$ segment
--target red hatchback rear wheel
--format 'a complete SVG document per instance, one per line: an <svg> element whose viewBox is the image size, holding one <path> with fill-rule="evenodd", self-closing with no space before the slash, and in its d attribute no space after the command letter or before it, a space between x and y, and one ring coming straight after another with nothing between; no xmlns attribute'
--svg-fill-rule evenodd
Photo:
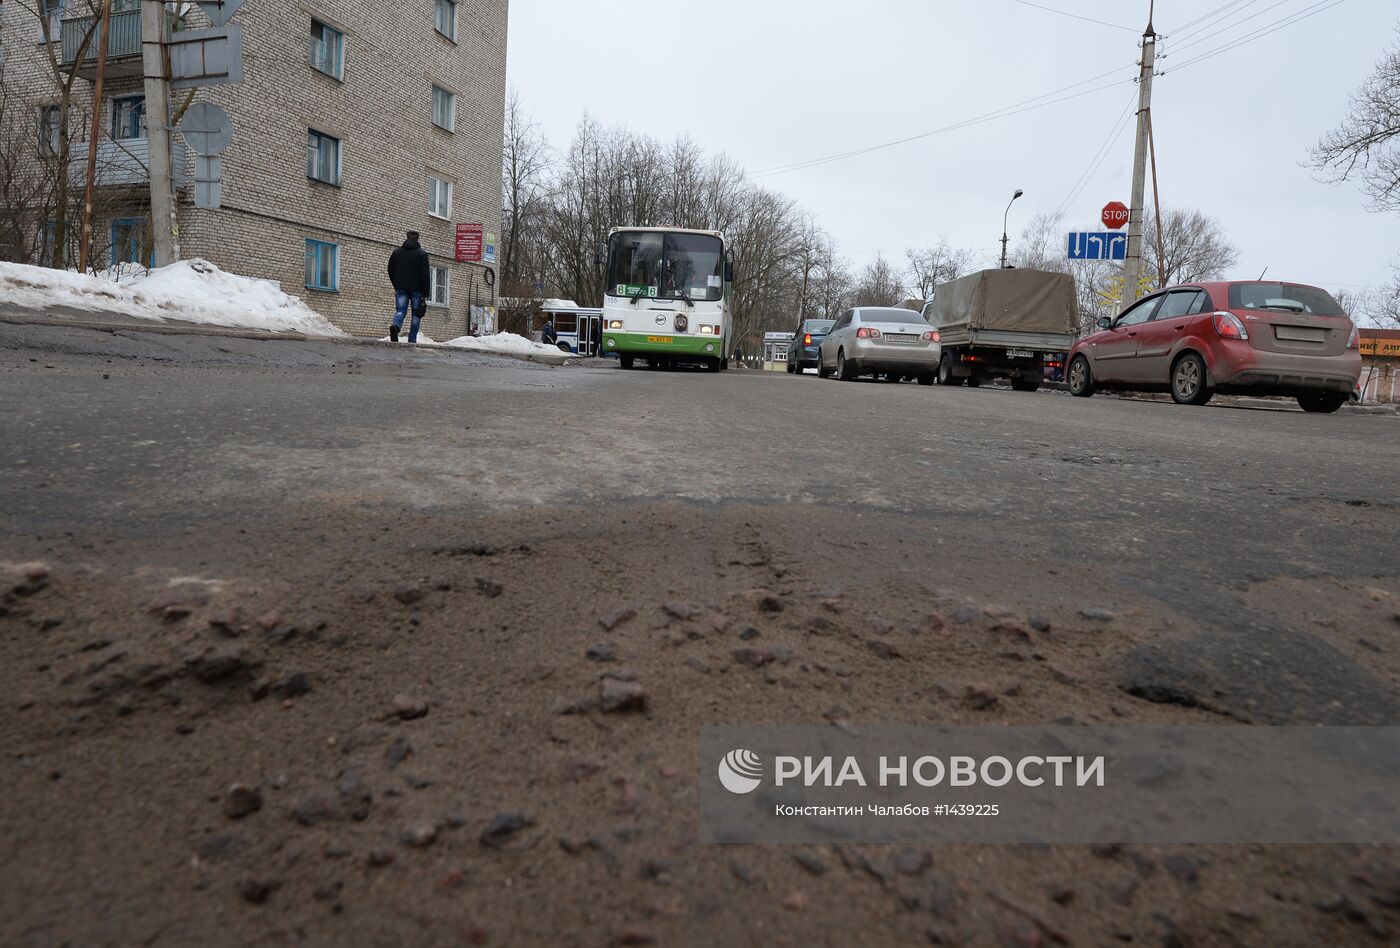
<svg viewBox="0 0 1400 948"><path fill-rule="evenodd" d="M1205 363L1197 353L1189 352L1180 357L1173 365L1171 377L1171 390L1173 398L1178 404L1199 406L1207 403L1212 396Z"/></svg>

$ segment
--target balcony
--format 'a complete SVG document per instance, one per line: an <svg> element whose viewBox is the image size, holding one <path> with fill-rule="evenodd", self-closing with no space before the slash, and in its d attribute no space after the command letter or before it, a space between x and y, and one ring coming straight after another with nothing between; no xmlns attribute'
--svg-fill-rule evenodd
<svg viewBox="0 0 1400 948"><path fill-rule="evenodd" d="M149 140L144 138L117 141L105 140L99 142L96 167L96 183L99 187L144 186L149 183ZM74 142L70 149L70 177L75 184L84 184L86 177L88 146L86 142ZM171 136L172 162L177 185L182 184L186 178L185 144L177 137Z"/></svg>
<svg viewBox="0 0 1400 948"><path fill-rule="evenodd" d="M136 77L142 75L141 11L137 9L113 11L110 16L106 78ZM61 20L62 66L69 67L76 63L78 76L90 80L95 78L100 40L100 18L85 17ZM80 63L78 59L79 51L91 31L91 38Z"/></svg>

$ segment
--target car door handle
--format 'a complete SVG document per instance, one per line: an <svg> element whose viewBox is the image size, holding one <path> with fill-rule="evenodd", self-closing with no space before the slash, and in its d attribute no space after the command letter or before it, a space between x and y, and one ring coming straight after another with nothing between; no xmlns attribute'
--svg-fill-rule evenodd
<svg viewBox="0 0 1400 948"><path fill-rule="evenodd" d="M1135 337L1139 334L1135 331L1132 331L1127 334L1131 337Z"/></svg>

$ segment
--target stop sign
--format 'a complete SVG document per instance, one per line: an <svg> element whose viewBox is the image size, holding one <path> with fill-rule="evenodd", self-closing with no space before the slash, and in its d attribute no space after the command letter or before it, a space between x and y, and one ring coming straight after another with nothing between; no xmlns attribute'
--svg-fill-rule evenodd
<svg viewBox="0 0 1400 948"><path fill-rule="evenodd" d="M1106 228L1117 230L1129 224L1130 213L1129 208L1121 202L1115 201L1105 205L1102 214L1102 221Z"/></svg>

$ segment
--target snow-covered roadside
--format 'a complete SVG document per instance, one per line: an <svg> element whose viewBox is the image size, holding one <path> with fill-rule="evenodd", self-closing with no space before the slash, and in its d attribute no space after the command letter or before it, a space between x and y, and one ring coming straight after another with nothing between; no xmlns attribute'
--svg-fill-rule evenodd
<svg viewBox="0 0 1400 948"><path fill-rule="evenodd" d="M171 320L232 328L301 333L318 336L341 336L346 335L297 297L284 293L275 282L228 274L204 260L193 259L152 271L136 270L98 276L11 263L0 262L0 302L53 314L54 307L98 314L115 314L160 322Z"/></svg>
<svg viewBox="0 0 1400 948"><path fill-rule="evenodd" d="M516 334L506 332L483 336L462 336L440 343L420 331L416 345L435 347L448 347L491 354L496 354L549 362L561 362L574 356L555 347L534 342ZM402 331L401 344L407 344L407 326ZM390 337L384 336L378 341L391 342Z"/></svg>
<svg viewBox="0 0 1400 948"><path fill-rule="evenodd" d="M534 342L516 334L503 332L487 336L463 336L447 341L444 345L462 349L492 353L522 356L544 357L554 359L569 358L570 354L564 352L556 347Z"/></svg>

